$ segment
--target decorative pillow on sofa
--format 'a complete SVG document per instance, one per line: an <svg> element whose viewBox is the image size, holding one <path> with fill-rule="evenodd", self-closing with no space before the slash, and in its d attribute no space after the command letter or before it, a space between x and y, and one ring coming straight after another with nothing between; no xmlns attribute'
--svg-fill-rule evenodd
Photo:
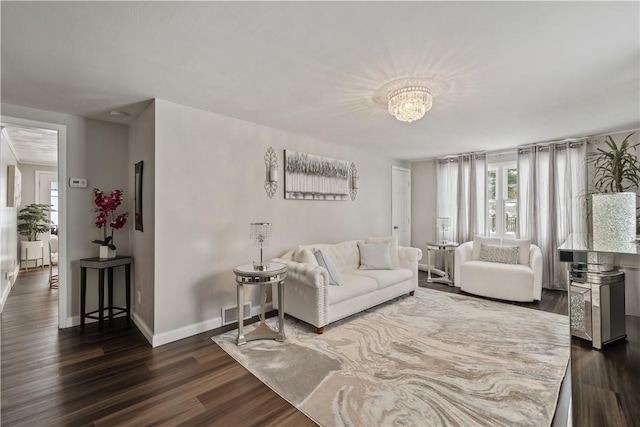
<svg viewBox="0 0 640 427"><path fill-rule="evenodd" d="M321 249L314 249L313 253L316 259L319 266L323 267L327 270L329 275L330 285L342 286L342 277L340 272L336 265L331 256L328 252Z"/></svg>
<svg viewBox="0 0 640 427"><path fill-rule="evenodd" d="M497 237L488 237L475 235L473 241L472 260L479 260L480 249L482 244L494 245L499 246L501 243L501 238Z"/></svg>
<svg viewBox="0 0 640 427"><path fill-rule="evenodd" d="M485 244L481 244L479 257L479 261L510 264L518 264L520 248L517 246L509 247L511 246L502 246Z"/></svg>
<svg viewBox="0 0 640 427"><path fill-rule="evenodd" d="M302 247L303 246L299 246L295 251L293 256L293 260L300 263L305 263L313 265L318 267L318 262L312 251L310 249Z"/></svg>
<svg viewBox="0 0 640 427"><path fill-rule="evenodd" d="M519 247L519 259L518 264L525 265L529 265L529 257L531 243L531 239L502 239L502 246L507 247Z"/></svg>
<svg viewBox="0 0 640 427"><path fill-rule="evenodd" d="M400 265L398 253L398 236L390 236L386 237L367 237L364 242L368 244L371 243L379 243L387 241L391 242L390 243L390 251L391 261L394 269L399 269Z"/></svg>
<svg viewBox="0 0 640 427"><path fill-rule="evenodd" d="M358 240L358 245L360 253L360 269L365 270L392 270L393 266L391 260L390 248L391 244L391 240L378 243L365 243Z"/></svg>

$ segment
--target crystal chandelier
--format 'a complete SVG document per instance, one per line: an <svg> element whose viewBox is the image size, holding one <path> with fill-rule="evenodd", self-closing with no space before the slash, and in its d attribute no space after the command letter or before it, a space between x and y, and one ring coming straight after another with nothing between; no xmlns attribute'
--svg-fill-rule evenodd
<svg viewBox="0 0 640 427"><path fill-rule="evenodd" d="M412 122L423 117L426 112L432 107L432 98L429 88L422 86L408 86L393 91L388 94L388 109L389 113L395 116L397 120L405 122Z"/></svg>

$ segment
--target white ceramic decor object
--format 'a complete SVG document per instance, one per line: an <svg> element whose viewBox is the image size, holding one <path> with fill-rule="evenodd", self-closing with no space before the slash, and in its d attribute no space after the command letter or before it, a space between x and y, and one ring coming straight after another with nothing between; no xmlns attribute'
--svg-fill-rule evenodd
<svg viewBox="0 0 640 427"><path fill-rule="evenodd" d="M621 193L614 193L596 194L592 195L592 210L593 238L594 246L604 251L608 247L615 247L616 244L622 243L626 243L635 241L636 233L635 219L636 211L636 194L631 192L623 192Z"/></svg>
<svg viewBox="0 0 640 427"><path fill-rule="evenodd" d="M100 256L98 256L102 259L115 258L116 256L116 250L112 250L107 246L100 245Z"/></svg>

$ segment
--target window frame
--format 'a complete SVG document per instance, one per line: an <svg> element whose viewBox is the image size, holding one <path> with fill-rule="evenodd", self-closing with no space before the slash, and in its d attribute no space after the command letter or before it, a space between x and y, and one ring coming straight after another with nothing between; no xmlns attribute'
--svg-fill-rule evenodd
<svg viewBox="0 0 640 427"><path fill-rule="evenodd" d="M515 169L517 174L517 161L487 162L487 189L486 193L487 201L486 223L489 236L494 237L511 238L515 238L517 234L517 220L518 206L517 193L515 199L508 199L508 170ZM506 216L508 203L515 203L516 209L516 221L514 232L507 231L507 221ZM491 170L496 170L495 191L495 199L489 199L489 174ZM496 222L495 233L491 227L492 217L490 213L490 204L491 200L495 200L495 212ZM498 222L497 218L505 218Z"/></svg>

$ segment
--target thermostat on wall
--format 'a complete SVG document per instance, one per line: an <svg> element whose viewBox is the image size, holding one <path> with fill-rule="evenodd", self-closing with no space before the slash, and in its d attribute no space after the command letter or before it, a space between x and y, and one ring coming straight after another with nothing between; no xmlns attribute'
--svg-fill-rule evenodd
<svg viewBox="0 0 640 427"><path fill-rule="evenodd" d="M83 178L70 178L69 181L69 186L75 188L86 188L87 186L87 179Z"/></svg>

